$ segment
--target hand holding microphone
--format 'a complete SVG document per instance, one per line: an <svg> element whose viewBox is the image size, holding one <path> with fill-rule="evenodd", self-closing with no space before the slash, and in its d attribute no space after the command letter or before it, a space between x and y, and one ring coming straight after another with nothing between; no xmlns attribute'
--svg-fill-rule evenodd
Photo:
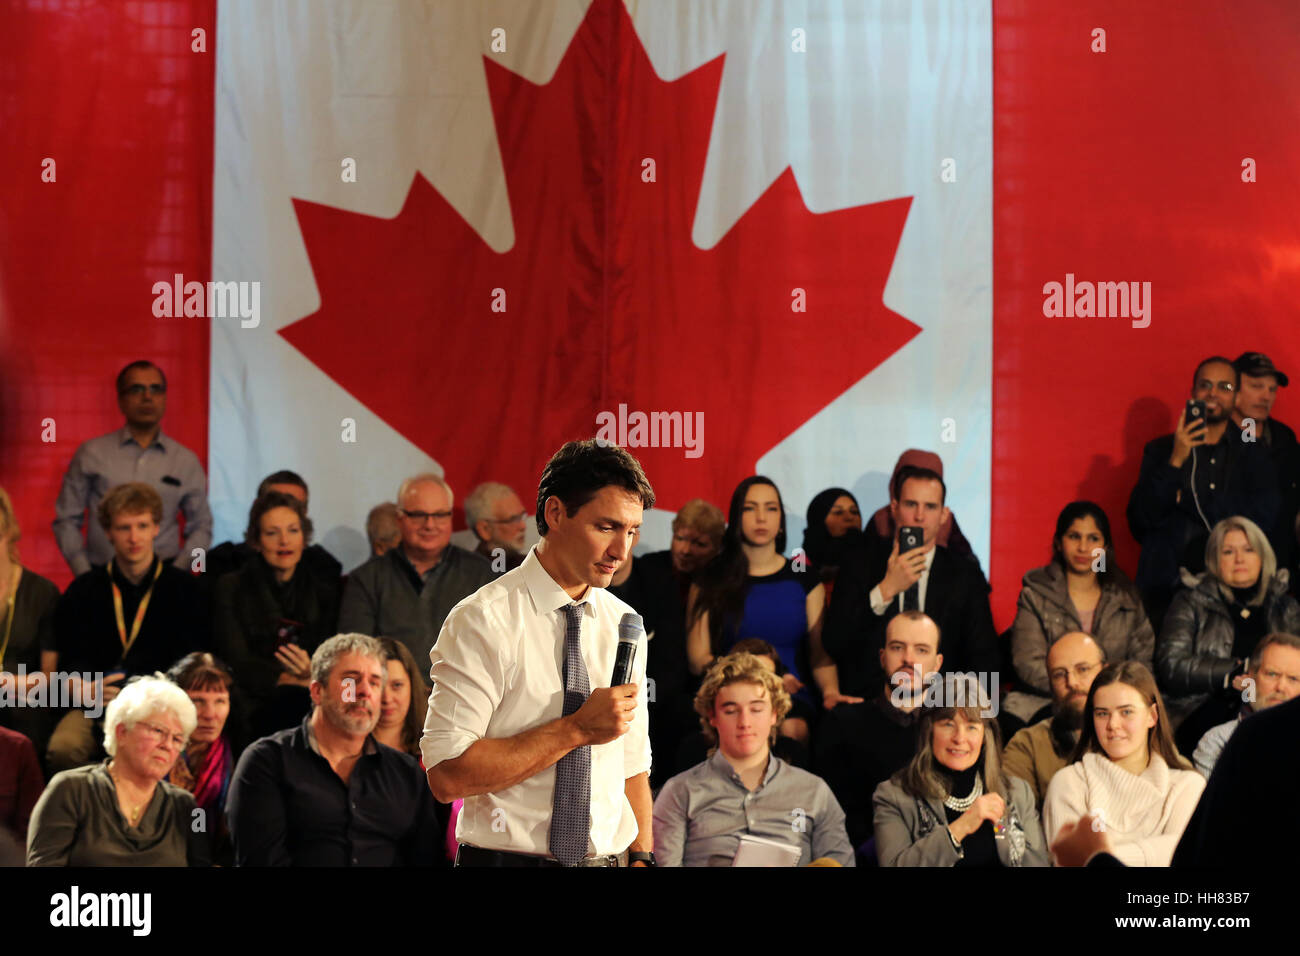
<svg viewBox="0 0 1300 956"><path fill-rule="evenodd" d="M631 729L639 687L631 682L637 652L644 635L644 624L639 614L625 614L619 626L619 643L610 687L596 688L573 716L575 722L588 744L604 744L616 739Z"/></svg>

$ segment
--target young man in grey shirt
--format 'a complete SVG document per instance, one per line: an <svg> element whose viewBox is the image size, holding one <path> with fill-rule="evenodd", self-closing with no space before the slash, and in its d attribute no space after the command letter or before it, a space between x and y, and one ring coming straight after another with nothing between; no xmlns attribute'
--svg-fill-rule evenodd
<svg viewBox="0 0 1300 956"><path fill-rule="evenodd" d="M668 780L654 803L655 856L660 866L731 866L744 835L782 843L799 849L798 866L817 860L829 860L844 866L855 866L854 854L845 829L845 815L827 784L819 777L787 764L770 752L777 728L789 709L791 701L779 678L754 655L739 653L719 659L708 672L696 698L696 709L707 723L705 731L716 740L717 750L705 762Z"/></svg>

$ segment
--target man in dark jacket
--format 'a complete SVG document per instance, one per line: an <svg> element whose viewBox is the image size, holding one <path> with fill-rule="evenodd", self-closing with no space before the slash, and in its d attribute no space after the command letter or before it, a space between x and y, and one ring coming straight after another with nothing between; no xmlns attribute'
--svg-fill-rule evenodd
<svg viewBox="0 0 1300 956"><path fill-rule="evenodd" d="M96 696L106 703L115 697L125 678L166 670L184 655L208 647L207 617L195 579L155 555L153 545L161 527L163 500L151 485L131 482L111 489L98 504L98 520L114 552L106 567L97 567L75 578L56 607L54 626L58 671L96 674ZM86 712L73 709L62 717L47 746L50 774L81 765L93 758L99 746L94 721Z"/></svg>
<svg viewBox="0 0 1300 956"><path fill-rule="evenodd" d="M496 578L488 559L450 544L453 498L451 488L440 475L425 474L406 479L399 489L397 501L402 544L379 557L372 558L351 573L343 594L338 623L341 632L389 637L405 643L423 669L429 665L429 655L447 615L456 604Z"/></svg>
<svg viewBox="0 0 1300 956"><path fill-rule="evenodd" d="M1241 514L1267 530L1276 528L1279 500L1276 475L1265 449L1254 441L1243 441L1243 432L1230 424L1239 382L1238 372L1229 360L1215 355L1200 362L1193 377L1192 398L1205 403L1204 420L1188 420L1187 410L1182 411L1176 432L1152 440L1145 446L1139 479L1129 499L1127 514L1130 530L1141 546L1136 584L1142 593L1154 631L1159 633L1169 602L1178 586L1180 565L1195 573L1203 569L1205 543L1214 524L1226 517Z"/></svg>
<svg viewBox="0 0 1300 956"><path fill-rule="evenodd" d="M1292 591L1296 585L1298 558L1296 543L1295 519L1300 508L1300 444L1293 429L1272 417L1271 413L1278 389L1289 384L1288 376L1276 368L1268 356L1259 352L1245 352L1232 363L1241 377L1232 415L1234 423L1243 430L1243 439L1252 437L1269 452L1275 468L1281 502L1275 531L1270 533L1279 566L1290 571Z"/></svg>
<svg viewBox="0 0 1300 956"><path fill-rule="evenodd" d="M897 528L920 526L924 531L921 546L900 553L897 539L887 552L883 544L868 544L841 567L823 631L823 645L838 667L841 694L868 697L879 691L884 675L878 660L886 624L902 610L920 610L934 620L943 634L947 671L994 673L1000 670L1000 656L983 575L974 563L955 556L938 542L939 531L949 516L943 479L931 469L905 466L895 476L890 505Z"/></svg>

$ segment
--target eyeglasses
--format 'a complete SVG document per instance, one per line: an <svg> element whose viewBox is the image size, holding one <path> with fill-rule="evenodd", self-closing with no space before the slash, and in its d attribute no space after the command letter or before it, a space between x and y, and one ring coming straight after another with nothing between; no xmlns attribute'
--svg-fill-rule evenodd
<svg viewBox="0 0 1300 956"><path fill-rule="evenodd" d="M177 750L183 750L188 739L183 735L173 734L165 728L161 727L141 721L136 725L147 731L161 743L169 740Z"/></svg>
<svg viewBox="0 0 1300 956"><path fill-rule="evenodd" d="M1092 672L1099 669L1102 665L1099 663L1094 664L1081 664L1077 665L1072 669L1075 676L1079 678L1085 678ZM1065 681L1070 673L1067 669L1058 669L1052 671L1049 676L1052 681Z"/></svg>
<svg viewBox="0 0 1300 956"><path fill-rule="evenodd" d="M435 524L439 524L449 522L453 516L451 511L428 512L418 511L408 511L404 509L399 509L400 514L409 519L418 525L424 524L427 520L432 519Z"/></svg>
<svg viewBox="0 0 1300 956"><path fill-rule="evenodd" d="M124 387L119 394L124 396L141 397L147 392L155 397L166 393L166 385L158 383L154 383L149 385L139 384L135 384Z"/></svg>
<svg viewBox="0 0 1300 956"><path fill-rule="evenodd" d="M507 524L513 524L523 522L527 517L527 512L520 512L520 513L501 519L487 519L490 523Z"/></svg>
<svg viewBox="0 0 1300 956"><path fill-rule="evenodd" d="M1236 387L1234 383L1226 381L1212 382L1207 379L1198 381L1197 386L1198 389L1216 389L1220 391L1230 393L1234 392Z"/></svg>

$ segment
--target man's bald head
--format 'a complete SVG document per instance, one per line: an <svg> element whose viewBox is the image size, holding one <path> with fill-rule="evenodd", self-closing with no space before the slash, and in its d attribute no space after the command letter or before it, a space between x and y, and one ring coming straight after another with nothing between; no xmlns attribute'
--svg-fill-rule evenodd
<svg viewBox="0 0 1300 956"><path fill-rule="evenodd" d="M1047 657L1047 668L1055 705L1059 707L1069 702L1072 707L1077 706L1081 712L1093 680L1100 671L1105 662L1105 652L1092 636L1077 631L1065 634L1050 646Z"/></svg>

